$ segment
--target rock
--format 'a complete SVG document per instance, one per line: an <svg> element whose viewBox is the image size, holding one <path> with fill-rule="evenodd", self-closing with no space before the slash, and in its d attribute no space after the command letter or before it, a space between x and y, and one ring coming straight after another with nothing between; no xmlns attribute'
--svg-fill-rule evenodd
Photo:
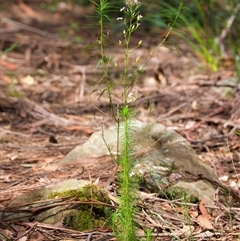
<svg viewBox="0 0 240 241"><path fill-rule="evenodd" d="M187 183L192 182L198 179L199 175L204 176L212 180L217 181L217 177L215 174L213 169L201 160L192 148L187 140L177 133L161 124L157 123L143 123L135 120L131 122L132 130L132 141L133 139L132 153L135 164L130 175L136 175L140 177L140 181L142 188L146 188L153 192L157 192L163 195L165 195L166 190L170 187L181 181ZM106 130L95 132L86 143L73 149L64 159L60 161L59 165L75 163L84 163L85 158L98 157L106 155L110 155L109 148L112 154L117 155L117 146L118 140L122 140L123 132L120 124L119 139L116 125ZM186 191L191 193L191 188L196 189L200 182L195 182L195 186L186 185ZM198 192L194 192L198 199L205 198L206 194L200 191ZM206 188L213 189L212 184L202 181L206 184ZM198 190L202 190L200 186Z"/></svg>
<svg viewBox="0 0 240 241"><path fill-rule="evenodd" d="M0 212L0 220L6 222L17 221L15 220L28 222L34 220L54 225L60 223L64 224L64 226L70 227L79 230L100 228L109 218L111 213L111 209L105 206L101 205L88 204L88 202L95 200L104 203L110 203L110 200L105 192L101 188L94 184L91 184L89 181L83 180L70 179L63 181L33 191L23 195L10 202L6 208ZM82 204L76 204L77 201L85 201L86 203ZM71 201L75 201L74 206ZM72 199L69 203L66 201ZM82 217L83 212L85 216Z"/></svg>
<svg viewBox="0 0 240 241"><path fill-rule="evenodd" d="M199 175L204 176L210 180L218 181L212 168L201 161L188 142L180 135L174 131L158 123L143 123L139 121L131 121L132 133L131 140L133 144L131 153L134 164L130 176L138 176L140 189L147 189L153 192L157 192L162 196L175 198L186 197L191 201L206 199L208 204L213 204L214 188L211 183L202 180L198 180ZM99 212L103 214L103 219L97 220L94 214L89 216L86 212L94 209L89 207L81 209L79 205L73 206L65 202L69 196L75 196L78 200L82 200L82 191L90 182L83 180L70 179L34 191L23 195L10 203L6 209L0 212L0 219L6 221L28 221L35 220L47 223L54 224L64 221L65 225L72 227L79 230L91 228L103 224L104 218L108 219L107 216L110 213L104 209ZM123 133L122 126L120 126L118 138L117 126L113 126L106 130L95 132L86 143L73 149L65 158L57 164L60 165L79 163L87 167L89 159L97 161L92 164L96 170L100 170L101 162L105 158L109 158L112 155L117 155L118 144L123 138ZM108 202L107 197L102 190L96 187L94 189L102 202ZM88 220L83 219L83 214ZM86 189L91 191L91 188Z"/></svg>
<svg viewBox="0 0 240 241"><path fill-rule="evenodd" d="M196 201L196 197L199 201L200 200L204 199L206 204L210 204L214 203L212 202L214 198L215 193L215 189L210 185L202 180L197 180L199 181L191 182L186 182L180 181L167 189L167 195L169 196L171 195L173 199L177 199L181 198L185 199L183 201L189 202L193 202Z"/></svg>

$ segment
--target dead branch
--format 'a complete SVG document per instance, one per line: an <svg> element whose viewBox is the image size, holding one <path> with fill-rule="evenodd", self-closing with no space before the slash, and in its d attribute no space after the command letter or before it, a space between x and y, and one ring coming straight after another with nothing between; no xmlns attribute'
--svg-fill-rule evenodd
<svg viewBox="0 0 240 241"><path fill-rule="evenodd" d="M79 125L79 122L77 122L73 120L69 120L65 118L57 116L57 115L48 111L36 103L32 101L27 98L19 99L10 97L6 97L2 92L0 95L0 106L4 108L15 109L19 111L21 110L25 112L28 115L36 119L40 120L44 120L44 123L48 122L56 126L61 126L65 127L71 125Z"/></svg>

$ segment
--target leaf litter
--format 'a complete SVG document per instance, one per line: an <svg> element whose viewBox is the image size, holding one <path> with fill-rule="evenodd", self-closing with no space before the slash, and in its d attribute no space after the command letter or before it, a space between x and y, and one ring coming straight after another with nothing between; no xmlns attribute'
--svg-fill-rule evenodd
<svg viewBox="0 0 240 241"><path fill-rule="evenodd" d="M52 29L53 24L64 25L64 19L70 18L67 12L60 12L61 18L54 17L46 23L43 31L40 23L49 19L34 1L26 5L21 1L17 4L11 3L6 13L3 9L3 28L7 32L1 36L1 42L5 49L18 42L20 46L5 54L6 59L1 59L2 80L0 84L1 134L0 152L1 164L0 186L1 190L0 209L4 208L6 203L22 194L57 181L72 178L100 180L98 184L114 192L114 176L115 168L110 159L105 158L102 165L99 169L94 166L95 160L91 160L93 165L86 170L80 166L74 165L58 169L55 164L61 159L74 147L84 142L95 131L111 125L113 121L109 109L109 99L103 96L99 99L100 89L92 93L93 87L98 81L103 73L101 69L96 70L97 59L92 58L98 51L93 49L82 50L88 43L96 41L97 31L80 31L83 43L72 45L71 41L61 39ZM211 163L223 184L228 186L240 193L240 137L234 133L240 129L240 96L239 87L230 81L235 77L232 65L222 68L216 73L212 73L193 56L187 57L184 52L191 52L186 44L180 44L183 52L180 56L166 47L160 47L150 61L134 88L140 92L143 97L135 102L137 110L137 118L142 121L155 120L177 131L189 141L204 162ZM198 204L186 203L182 200L172 200L162 199L151 193L142 192L137 218L139 225L138 236L145 236L143 230L147 228L152 229L155 240L188 240L189 236L197 240L238 240L240 231L240 211L239 204L235 206L226 206L219 201L217 194L214 206L204 205L204 199ZM89 230L82 232L65 228L60 225L54 226L34 221L20 223L16 221L9 225L0 222L0 240L31 240L115 240L110 229ZM154 46L154 41L148 38L149 46L133 52L133 60L140 56L146 58ZM120 63L124 58L123 54L114 49L107 50ZM116 106L121 104L121 87L113 95L113 102ZM230 88L231 98L224 94L225 88ZM112 76L117 75L116 69L110 69ZM50 136L54 137L58 143L51 143ZM72 21L80 20L73 14ZM31 27L33 19L38 23ZM88 20L81 19L83 25Z"/></svg>

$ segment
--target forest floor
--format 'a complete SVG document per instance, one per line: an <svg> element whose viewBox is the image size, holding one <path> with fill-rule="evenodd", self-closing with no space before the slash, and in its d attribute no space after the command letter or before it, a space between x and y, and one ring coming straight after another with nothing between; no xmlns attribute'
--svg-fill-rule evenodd
<svg viewBox="0 0 240 241"><path fill-rule="evenodd" d="M19 195L59 180L74 178L89 179L89 175L94 180L99 178L103 184L109 172L95 168L84 172L73 167L65 170L55 169L49 164L56 163L76 146L85 142L91 134L114 123L108 99L105 95L99 96L104 88L104 83L97 84L104 72L96 67L100 57L99 48L93 47L98 37L98 30L85 27L89 19L82 16L92 13L92 9L78 7L71 9L64 8L53 14L41 9L36 0L26 5L20 1L16 3L7 4L1 10L2 29L0 42L1 52L16 44L15 48L1 56L0 99L0 208ZM138 56L141 64L151 55L150 59L133 88L139 91L142 96L136 103L136 118L144 122L151 121L159 122L175 130L188 140L201 159L213 166L222 183L238 192L240 188L240 137L234 131L240 131L240 91L232 57L222 59L219 70L215 72L211 71L203 61L195 56L187 44L181 41L175 35L169 37L179 44L173 45L168 41L163 45L157 45L162 39L162 32L156 29L152 32L141 30L133 36L133 46L142 40L144 44L132 52L131 60L133 64ZM41 224L21 223L15 221L10 226L0 222L0 240L66 240L67 236L71 240L108 240L103 230L99 230L96 237L88 231L82 239L83 232ZM240 207L236 205L233 217L219 204L209 212L215 231L207 238L203 236L195 236L194 240L240 240ZM117 44L122 32L109 34L109 41L106 53L122 68L124 59L124 54ZM121 103L121 88L115 88L113 92L113 102L116 106ZM174 240L164 232L159 234L159 240ZM117 78L118 70L110 68L110 78ZM168 201L163 199L162 206L171 213L175 212L167 205ZM194 231L201 233L204 228L194 223ZM152 228L159 229L152 223Z"/></svg>

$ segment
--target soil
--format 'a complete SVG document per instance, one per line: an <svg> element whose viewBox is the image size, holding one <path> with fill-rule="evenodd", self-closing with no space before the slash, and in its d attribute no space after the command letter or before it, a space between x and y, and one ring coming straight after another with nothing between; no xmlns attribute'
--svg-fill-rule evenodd
<svg viewBox="0 0 240 241"><path fill-rule="evenodd" d="M20 1L3 4L1 12L1 51L7 51L1 56L0 97L0 128L1 132L0 151L0 189L0 207L4 208L5 204L22 194L57 181L72 178L98 180L103 188L115 169L115 165L102 165L100 169L93 165L87 171L72 165L64 169L56 168L56 164L74 147L85 142L93 132L112 125L114 121L112 110L122 104L122 86L116 83L112 91L112 109L109 103L109 99L103 91L106 85L105 79L99 82L105 71L97 66L100 56L100 48L96 45L99 33L97 29L85 27L95 22L85 16L93 14L94 9L64 5L53 14L41 8L38 1L29 1L25 3ZM132 52L129 63L134 66L137 57L139 57L138 68L150 57L141 74L133 85L133 89L141 93L141 98L132 104L136 106L136 118L142 121L153 121L161 123L175 130L187 139L204 162L213 166L222 183L240 193L240 137L235 133L240 131L240 88L232 55L219 60L219 71L213 72L204 61L193 52L187 44L172 34L164 44L159 45L163 38L165 30L157 29L149 31L140 28L133 36L132 46L136 46L141 39L144 43ZM73 240L114 240L110 229L89 230L84 232L32 222L4 224L0 221L0 240L65 240L69 238ZM234 207L234 215L230 222L228 207L223 207L216 198L216 207L209 210L210 219L213 224L215 232L209 240L238 240L240 229L240 205ZM167 200L155 198L156 203L147 203L145 207L148 213L140 213L139 222L151 228L159 240L172 240L168 228L150 220L150 210L164 209L164 219L173 224L176 211ZM112 57L114 62L118 63L118 68L113 67L109 68L109 77L114 85L119 75L119 70L123 69L124 53L118 44L122 31L116 30L108 35L106 55ZM206 226L191 221L195 233L202 233ZM182 230L187 226L178 220L172 228ZM197 205L189 207L189 215L199 211ZM133 76L136 71L136 66L129 70ZM193 240L206 240L202 235ZM180 207L177 212L181 216L184 212ZM143 234L140 227L139 234Z"/></svg>

